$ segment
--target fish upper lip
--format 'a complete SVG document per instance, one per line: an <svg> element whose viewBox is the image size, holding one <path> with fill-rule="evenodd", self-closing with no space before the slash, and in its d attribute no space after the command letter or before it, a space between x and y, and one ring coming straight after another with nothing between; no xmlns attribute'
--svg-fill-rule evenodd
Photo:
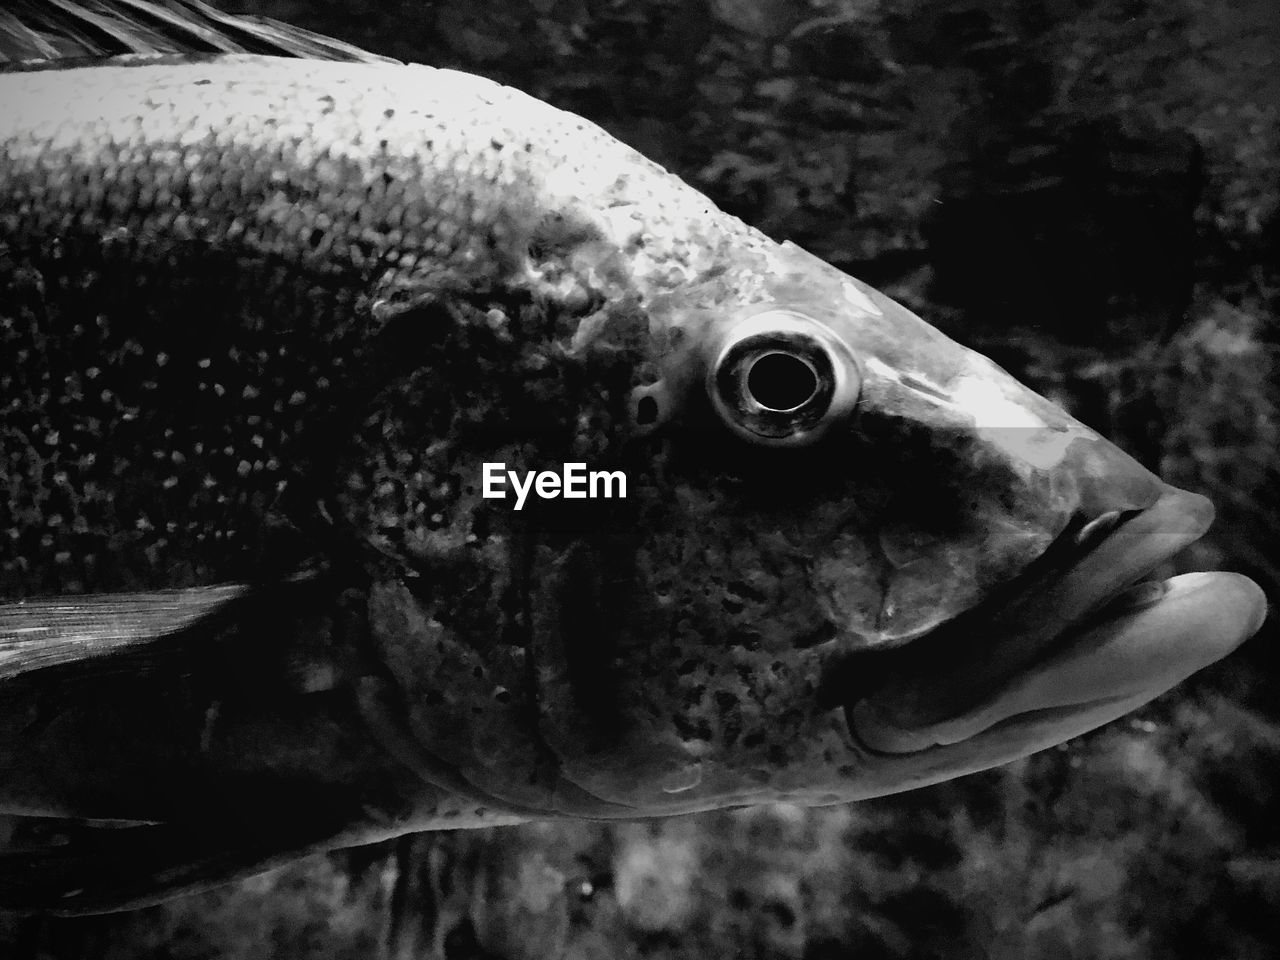
<svg viewBox="0 0 1280 960"><path fill-rule="evenodd" d="M1113 600L1205 533L1214 518L1212 504L1204 497L1165 484L1161 498L1144 509L1123 511L1110 528L1081 544L1076 542L1081 532L1106 514L1072 523L1032 565L998 593L906 645L880 654L884 661L877 673L880 682L843 700L847 714L860 700L867 700L903 729L929 725L959 714L992 693L1055 648L1060 641L1105 613Z"/></svg>

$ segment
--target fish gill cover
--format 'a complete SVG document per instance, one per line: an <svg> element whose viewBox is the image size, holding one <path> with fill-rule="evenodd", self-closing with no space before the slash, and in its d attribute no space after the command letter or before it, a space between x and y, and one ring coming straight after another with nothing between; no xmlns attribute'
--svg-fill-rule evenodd
<svg viewBox="0 0 1280 960"><path fill-rule="evenodd" d="M431 829L553 818L630 819L776 801L824 805L919 787L1024 756L1127 713L1256 632L1266 607L1253 582L1230 573L1144 579L1209 527L1207 500L1169 486L1101 436L889 298L790 243L776 243L586 120L475 75L366 57L260 21L243 21L244 40L201 3L119 3L22 5L0 107L4 478L1 633L3 809L20 818L0 875L2 897L19 908L82 912L136 904L250 873L307 852ZM626 475L625 499L530 501L522 511L482 495L485 463L531 473L573 462ZM205 45L166 46L176 19Z"/></svg>

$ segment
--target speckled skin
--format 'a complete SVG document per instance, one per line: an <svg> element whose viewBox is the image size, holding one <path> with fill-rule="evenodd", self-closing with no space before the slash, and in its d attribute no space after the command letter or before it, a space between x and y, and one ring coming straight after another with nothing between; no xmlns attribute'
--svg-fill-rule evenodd
<svg viewBox="0 0 1280 960"><path fill-rule="evenodd" d="M1072 520L1151 504L1159 482L1077 422L884 297L790 245L773 243L589 123L481 78L428 68L235 57L42 70L0 78L0 598L238 583L280 598L179 659L54 686L40 673L7 683L0 794L12 811L199 824L219 836L315 809L291 835L242 852L240 867L297 849L417 829L553 815L619 817L675 813L781 798L822 804L900 789L849 736L831 674L857 685L859 650L902 645L982 600L1032 562ZM856 408L809 447L764 449L719 422L703 387L713 348L746 319L781 308L821 322L847 345L860 391ZM493 460L521 472L577 461L628 474L626 500L482 500L481 465ZM39 756L73 750L77 777L48 773Z"/></svg>

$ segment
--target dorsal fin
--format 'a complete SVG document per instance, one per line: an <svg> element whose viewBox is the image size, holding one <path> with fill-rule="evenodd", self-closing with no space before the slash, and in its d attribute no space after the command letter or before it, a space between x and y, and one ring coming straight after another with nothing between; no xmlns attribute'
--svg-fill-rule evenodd
<svg viewBox="0 0 1280 960"><path fill-rule="evenodd" d="M130 55L189 55L248 54L371 63L399 63L393 59L370 53L350 44L265 17L230 15L200 0L8 0L0 11L0 64L18 65Z"/></svg>

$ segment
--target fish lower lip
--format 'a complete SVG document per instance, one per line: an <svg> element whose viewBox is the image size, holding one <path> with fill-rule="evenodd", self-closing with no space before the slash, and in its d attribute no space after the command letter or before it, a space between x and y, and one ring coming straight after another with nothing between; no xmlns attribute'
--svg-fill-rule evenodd
<svg viewBox="0 0 1280 960"><path fill-rule="evenodd" d="M1227 654L1258 631L1267 613L1267 599L1261 588L1243 575L1231 573L1188 573L1161 582L1158 591L1134 589L1133 603L1111 605L1106 614L1074 627L1053 650L986 700L972 704L964 713L928 726L906 729L884 721L873 705L859 704L848 715L852 734L869 753L903 758L926 770L926 782L933 782L939 769L956 776L1002 763L1069 739L1130 712Z"/></svg>
<svg viewBox="0 0 1280 960"><path fill-rule="evenodd" d="M1050 570L1040 570L992 604L988 602L901 649L884 682L857 705L846 701L851 720L856 712L864 718L874 715L888 730L926 730L970 712L1052 653L1060 638L1075 633L1102 618L1112 617L1125 607L1157 600L1158 586L1135 587L1177 552L1203 535L1212 521L1214 508L1206 498L1168 486L1153 506L1107 524L1082 553L1050 562Z"/></svg>

